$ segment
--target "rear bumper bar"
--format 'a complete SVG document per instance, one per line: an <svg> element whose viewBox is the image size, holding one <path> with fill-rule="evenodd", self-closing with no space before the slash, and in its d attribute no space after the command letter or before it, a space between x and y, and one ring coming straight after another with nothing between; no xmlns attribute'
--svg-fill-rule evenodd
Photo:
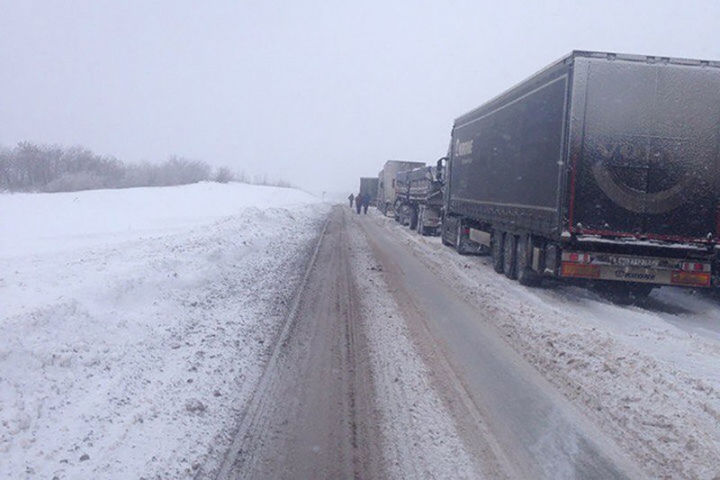
<svg viewBox="0 0 720 480"><path fill-rule="evenodd" d="M628 282L697 287L707 287L711 286L712 269L709 261L686 261L682 259L632 256L628 255L615 255L602 253L562 251L561 261L559 273L561 277Z"/></svg>

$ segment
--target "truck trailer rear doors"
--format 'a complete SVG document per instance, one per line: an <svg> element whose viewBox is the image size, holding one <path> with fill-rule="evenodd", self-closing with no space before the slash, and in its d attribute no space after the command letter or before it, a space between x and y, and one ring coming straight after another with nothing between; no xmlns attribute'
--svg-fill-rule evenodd
<svg viewBox="0 0 720 480"><path fill-rule="evenodd" d="M575 59L571 117L571 162L569 228L576 233L625 236L630 235L667 240L694 241L718 235L717 214L718 163L720 136L720 68L694 64L679 64L661 60L647 61L579 57Z"/></svg>

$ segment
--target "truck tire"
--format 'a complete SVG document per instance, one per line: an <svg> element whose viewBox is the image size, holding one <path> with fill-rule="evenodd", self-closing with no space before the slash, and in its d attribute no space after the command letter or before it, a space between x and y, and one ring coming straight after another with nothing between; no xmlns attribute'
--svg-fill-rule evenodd
<svg viewBox="0 0 720 480"><path fill-rule="evenodd" d="M540 281L540 277L536 272L532 270L530 262L530 257L532 246L531 236L527 235L523 235L518 238L516 248L516 264L517 278L520 284L527 286L534 286L538 285Z"/></svg>
<svg viewBox="0 0 720 480"><path fill-rule="evenodd" d="M451 246L454 245L447 239L449 235L449 223L450 223L448 219L444 217L442 220L442 223L440 229L440 233L442 245Z"/></svg>
<svg viewBox="0 0 720 480"><path fill-rule="evenodd" d="M517 279L517 247L516 249L517 237L507 232L504 237L503 254L503 271L506 277L510 279Z"/></svg>
<svg viewBox="0 0 720 480"><path fill-rule="evenodd" d="M468 254L463 243L463 237L462 233L463 225L461 220L458 220L457 228L456 231L456 235L455 248L458 254L463 255Z"/></svg>
<svg viewBox="0 0 720 480"><path fill-rule="evenodd" d="M410 207L409 208L409 221L408 223L411 230L415 230L417 228L418 222L418 212L416 208Z"/></svg>
<svg viewBox="0 0 720 480"><path fill-rule="evenodd" d="M491 253L492 257L493 269L498 273L503 273L503 247L504 247L503 243L504 237L503 233L495 229L492 234L491 245Z"/></svg>

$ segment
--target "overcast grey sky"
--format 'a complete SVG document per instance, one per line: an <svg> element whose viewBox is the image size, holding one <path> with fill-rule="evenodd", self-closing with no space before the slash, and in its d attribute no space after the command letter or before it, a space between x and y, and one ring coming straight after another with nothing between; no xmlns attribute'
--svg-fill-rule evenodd
<svg viewBox="0 0 720 480"><path fill-rule="evenodd" d="M574 49L600 50L720 60L720 1L675 2L655 1L538 2L494 1L364 1L360 2L266 1L11 1L0 0L0 144L10 146L22 140L70 145L79 144L129 161L158 160L177 154L253 173L267 173L314 191L356 191L359 176L375 175L386 158L432 162L446 152L452 120Z"/></svg>

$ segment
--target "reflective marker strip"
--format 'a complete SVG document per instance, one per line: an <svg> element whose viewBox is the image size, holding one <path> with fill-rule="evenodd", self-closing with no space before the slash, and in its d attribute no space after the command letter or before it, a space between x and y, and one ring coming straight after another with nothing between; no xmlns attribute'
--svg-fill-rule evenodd
<svg viewBox="0 0 720 480"><path fill-rule="evenodd" d="M672 284L681 285L706 286L710 285L711 278L710 273L697 273L681 271L672 271L671 282Z"/></svg>
<svg viewBox="0 0 720 480"><path fill-rule="evenodd" d="M600 278L600 268L596 266L584 264L566 262L562 262L561 267L561 276L569 277L592 278Z"/></svg>

